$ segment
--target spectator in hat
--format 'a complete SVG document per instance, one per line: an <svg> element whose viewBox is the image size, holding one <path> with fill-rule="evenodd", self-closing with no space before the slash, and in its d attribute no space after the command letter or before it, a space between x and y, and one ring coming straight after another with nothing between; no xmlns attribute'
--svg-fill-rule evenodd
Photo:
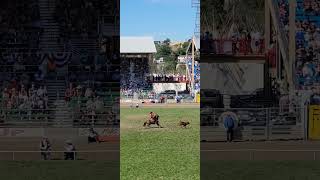
<svg viewBox="0 0 320 180"><path fill-rule="evenodd" d="M76 158L76 149L74 145L71 140L67 140L64 149L65 147L64 158L66 160L75 160Z"/></svg>

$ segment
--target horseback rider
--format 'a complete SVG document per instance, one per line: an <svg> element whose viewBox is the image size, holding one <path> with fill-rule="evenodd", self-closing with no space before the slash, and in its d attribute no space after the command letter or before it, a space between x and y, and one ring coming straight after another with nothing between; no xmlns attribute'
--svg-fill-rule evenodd
<svg viewBox="0 0 320 180"><path fill-rule="evenodd" d="M157 127L162 127L159 123L159 117L160 117L157 113L153 112L150 112L149 115L149 120L146 121L143 126L149 125L148 126L151 124L155 124L159 126Z"/></svg>
<svg viewBox="0 0 320 180"><path fill-rule="evenodd" d="M158 114L154 112L151 112L149 113L150 117L150 121L153 122L159 121L159 115Z"/></svg>

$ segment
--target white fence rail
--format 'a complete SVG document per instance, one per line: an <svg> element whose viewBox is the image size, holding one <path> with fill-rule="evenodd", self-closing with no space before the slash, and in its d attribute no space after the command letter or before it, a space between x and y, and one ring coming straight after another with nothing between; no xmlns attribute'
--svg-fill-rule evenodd
<svg viewBox="0 0 320 180"><path fill-rule="evenodd" d="M46 160L61 160L65 158L64 152L65 153L67 152L65 151L0 151L0 160L44 160L42 156L42 153L47 153L49 158ZM91 159L97 160L102 159L100 160L111 159L115 159L118 157L114 155L116 154L120 154L120 149L118 150L101 150L81 151L69 151L66 153L73 153L73 157L75 157L70 160L78 160L82 159L89 160L93 160Z"/></svg>
<svg viewBox="0 0 320 180"><path fill-rule="evenodd" d="M221 149L217 150L201 150L201 157L205 160L239 160L315 160L320 160L320 150L317 149L313 150L310 149L306 150L287 150L282 149L278 150L270 149Z"/></svg>

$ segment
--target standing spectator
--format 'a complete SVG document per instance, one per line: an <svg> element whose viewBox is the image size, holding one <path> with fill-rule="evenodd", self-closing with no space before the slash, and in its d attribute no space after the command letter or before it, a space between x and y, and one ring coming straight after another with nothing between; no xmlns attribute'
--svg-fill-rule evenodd
<svg viewBox="0 0 320 180"><path fill-rule="evenodd" d="M41 155L42 160L50 160L51 143L50 143L48 138L47 137L43 137L40 143L40 147Z"/></svg>
<svg viewBox="0 0 320 180"><path fill-rule="evenodd" d="M234 129L234 120L232 116L231 115L227 115L224 120L224 127L226 128L227 132L227 140L228 142L232 142L233 141Z"/></svg>

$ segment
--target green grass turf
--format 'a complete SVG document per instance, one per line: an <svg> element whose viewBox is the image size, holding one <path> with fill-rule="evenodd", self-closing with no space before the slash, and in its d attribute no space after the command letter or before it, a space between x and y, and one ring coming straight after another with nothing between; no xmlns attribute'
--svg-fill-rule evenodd
<svg viewBox="0 0 320 180"><path fill-rule="evenodd" d="M115 179L119 179L119 162L93 161L0 161L0 179L3 180L98 180Z"/></svg>
<svg viewBox="0 0 320 180"><path fill-rule="evenodd" d="M199 123L200 119L199 108L161 108L141 108L137 109L123 108L121 110L121 167L121 180L152 180L156 179L177 180L195 180L200 179L200 168ZM142 127L143 123L147 118L150 111L154 111L160 115L160 124L165 128L146 128ZM191 125L189 128L182 128L178 126L178 123L181 119L190 121Z"/></svg>
<svg viewBox="0 0 320 180"><path fill-rule="evenodd" d="M240 180L320 180L320 161L210 161L212 162L206 161L208 162L201 162L201 180L233 180L231 179Z"/></svg>

